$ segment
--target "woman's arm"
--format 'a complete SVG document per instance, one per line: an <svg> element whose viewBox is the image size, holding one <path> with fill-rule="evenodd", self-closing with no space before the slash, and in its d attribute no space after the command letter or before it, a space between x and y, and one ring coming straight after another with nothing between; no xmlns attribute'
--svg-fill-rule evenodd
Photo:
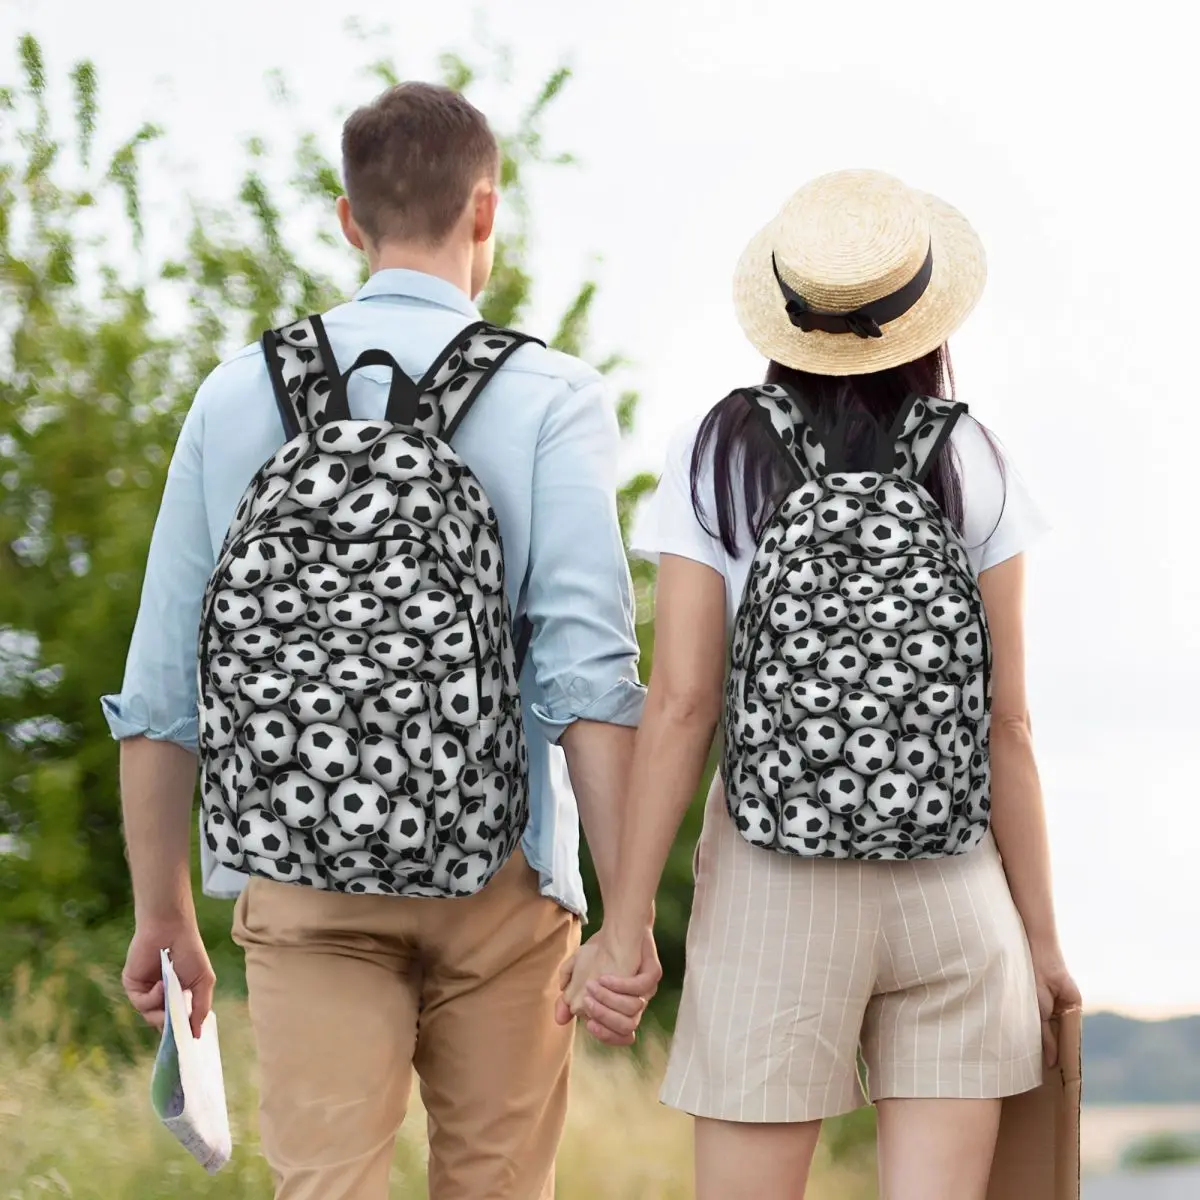
<svg viewBox="0 0 1200 1200"><path fill-rule="evenodd" d="M991 768L991 824L1013 899L1024 925L1033 957L1043 1018L1079 1002L1079 994L1063 963L1053 905L1050 856L1042 794L1034 753L1026 692L1024 628L1024 555L1018 554L984 571L979 578L993 653L990 746ZM1047 1056L1053 1060L1052 1034L1046 1026Z"/></svg>
<svg viewBox="0 0 1200 1200"><path fill-rule="evenodd" d="M613 903L606 908L604 925L577 956L564 997L574 1013L580 1013L587 983L604 975L627 977L636 971L659 880L679 825L700 781L721 709L726 659L725 581L716 570L686 558L665 554L661 556L657 587L655 652L649 688L635 746L619 852Z"/></svg>

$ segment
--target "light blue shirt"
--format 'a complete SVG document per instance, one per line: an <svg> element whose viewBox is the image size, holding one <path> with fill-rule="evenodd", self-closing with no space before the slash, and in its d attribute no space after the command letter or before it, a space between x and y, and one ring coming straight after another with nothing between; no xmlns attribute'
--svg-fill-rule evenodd
<svg viewBox="0 0 1200 1200"><path fill-rule="evenodd" d="M454 437L454 445L483 485L496 512L503 545L510 610L528 615L535 629L520 685L530 761L530 819L521 846L546 895L582 916L586 910L578 860L578 816L558 738L576 718L632 726L639 722L644 692L638 681L631 584L616 512L619 433L611 392L599 374L576 358L528 344L507 359ZM201 598L238 502L257 470L285 441L261 349L255 344L216 368L197 392L175 448L151 545L122 691L102 701L114 738L145 736L197 748L197 644ZM480 314L463 293L442 279L403 269L378 271L353 299L323 317L334 354L343 371L367 348L389 350L410 377L420 378L441 349ZM352 414L363 420L383 417L389 373L371 366L355 373L348 387ZM201 838L204 891L232 898L247 878L215 863Z"/></svg>

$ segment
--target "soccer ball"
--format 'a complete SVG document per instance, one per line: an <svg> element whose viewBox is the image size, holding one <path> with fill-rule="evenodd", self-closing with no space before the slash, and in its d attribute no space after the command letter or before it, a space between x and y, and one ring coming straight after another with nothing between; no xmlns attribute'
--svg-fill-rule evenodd
<svg viewBox="0 0 1200 1200"><path fill-rule="evenodd" d="M327 814L326 800L327 791L324 785L318 781L310 778L300 770L292 769L275 776L271 784L269 807L288 828L300 830L313 829Z"/></svg>
<svg viewBox="0 0 1200 1200"><path fill-rule="evenodd" d="M983 673L977 671L968 676L962 688L962 708L964 713L968 718L978 721L984 717L986 710L986 691Z"/></svg>
<svg viewBox="0 0 1200 1200"><path fill-rule="evenodd" d="M837 685L826 680L809 678L799 681L792 686L785 702L785 712L789 715L793 706L802 713L817 715L832 711L837 705L841 696L841 690Z"/></svg>
<svg viewBox="0 0 1200 1200"><path fill-rule="evenodd" d="M886 594L869 601L865 608L866 620L871 627L878 629L897 630L913 617L914 611L911 602L901 595L895 594Z"/></svg>
<svg viewBox="0 0 1200 1200"><path fill-rule="evenodd" d="M954 652L959 660L971 668L979 667L984 660L985 643L983 633L980 627L975 624L959 630L954 639Z"/></svg>
<svg viewBox="0 0 1200 1200"><path fill-rule="evenodd" d="M248 749L260 766L272 770L292 760L297 741L297 730L291 720L282 712L267 711L253 713L243 725L243 735Z"/></svg>
<svg viewBox="0 0 1200 1200"><path fill-rule="evenodd" d="M212 608L213 617L217 625L226 632L232 632L254 628L262 622L263 608L256 596L231 589L223 589L214 596Z"/></svg>
<svg viewBox="0 0 1200 1200"><path fill-rule="evenodd" d="M470 623L462 620L434 634L429 643L429 649L434 658L447 665L457 665L470 661L474 655L474 643Z"/></svg>
<svg viewBox="0 0 1200 1200"><path fill-rule="evenodd" d="M221 864L238 870L243 864L244 849L235 822L224 809L214 807L206 810L204 824L204 835L210 850Z"/></svg>
<svg viewBox="0 0 1200 1200"><path fill-rule="evenodd" d="M860 495L868 495L874 492L880 485L881 479L878 474L867 472L849 472L825 476L825 483L832 491Z"/></svg>
<svg viewBox="0 0 1200 1200"><path fill-rule="evenodd" d="M335 689L322 682L310 681L299 685L292 693L288 700L288 708L293 717L302 724L306 725L321 722L336 723L345 708L345 697Z"/></svg>
<svg viewBox="0 0 1200 1200"><path fill-rule="evenodd" d="M912 668L904 662L897 660L879 663L869 669L866 673L865 681L867 688L879 695L893 699L902 699L913 693L918 685L918 679Z"/></svg>
<svg viewBox="0 0 1200 1200"><path fill-rule="evenodd" d="M854 732L846 739L842 752L846 764L858 773L873 775L891 766L896 758L896 741L890 733L878 728L863 728Z"/></svg>
<svg viewBox="0 0 1200 1200"><path fill-rule="evenodd" d="M446 511L445 500L441 492L428 481L417 479L398 484L398 498L396 510L399 517L424 529L435 530Z"/></svg>
<svg viewBox="0 0 1200 1200"><path fill-rule="evenodd" d="M269 459L260 472L263 476L268 477L284 475L290 472L291 468L308 455L311 451L312 442L311 437L307 432L302 432L289 441Z"/></svg>
<svg viewBox="0 0 1200 1200"><path fill-rule="evenodd" d="M813 541L816 531L816 524L815 515L810 511L806 511L787 522L779 542L778 549L781 554L790 554L809 544Z"/></svg>
<svg viewBox="0 0 1200 1200"><path fill-rule="evenodd" d="M300 590L315 601L326 602L350 590L352 581L348 573L328 563L310 563L300 568L295 581Z"/></svg>
<svg viewBox="0 0 1200 1200"><path fill-rule="evenodd" d="M349 484L349 473L344 463L336 456L316 453L310 455L299 464L293 473L291 486L288 495L290 499L307 508L319 508L336 502L345 492Z"/></svg>
<svg viewBox="0 0 1200 1200"><path fill-rule="evenodd" d="M831 591L822 593L814 597L811 603L814 621L817 625L829 628L837 627L845 621L849 611L849 606L846 600L840 593Z"/></svg>
<svg viewBox="0 0 1200 1200"><path fill-rule="evenodd" d="M400 730L399 740L404 755L414 768L428 771L432 765L432 723L429 711L419 711L410 715Z"/></svg>
<svg viewBox="0 0 1200 1200"><path fill-rule="evenodd" d="M891 823L909 813L915 805L918 793L917 780L904 769L893 768L880 772L868 786L867 793L868 805Z"/></svg>
<svg viewBox="0 0 1200 1200"><path fill-rule="evenodd" d="M483 526L478 530L475 540L475 576L480 587L487 593L497 593L501 590L503 582L503 566L501 545L498 537L489 526Z"/></svg>
<svg viewBox="0 0 1200 1200"><path fill-rule="evenodd" d="M880 580L890 580L898 577L905 571L907 563L905 558L896 556L878 557L873 556L862 559L860 565L862 571Z"/></svg>
<svg viewBox="0 0 1200 1200"><path fill-rule="evenodd" d="M233 710L220 695L214 692L206 692L202 698L199 717L201 742L210 750L216 751L232 745L234 739L235 715Z"/></svg>
<svg viewBox="0 0 1200 1200"><path fill-rule="evenodd" d="M738 801L733 817L735 823L743 838L752 844L764 847L771 847L775 841L777 826L775 818L759 800L753 797L748 797Z"/></svg>
<svg viewBox="0 0 1200 1200"><path fill-rule="evenodd" d="M871 628L864 631L858 638L858 646L872 664L895 659L899 656L902 640L897 631Z"/></svg>
<svg viewBox="0 0 1200 1200"><path fill-rule="evenodd" d="M949 632L958 631L972 619L972 610L970 602L966 597L958 593L944 593L926 604L924 612L931 627Z"/></svg>
<svg viewBox="0 0 1200 1200"><path fill-rule="evenodd" d="M839 589L846 600L853 604L863 604L878 597L883 593L885 586L884 582L868 574L861 572L854 572L843 578L839 585Z"/></svg>
<svg viewBox="0 0 1200 1200"><path fill-rule="evenodd" d="M785 802L780 813L779 830L779 844L783 848L811 856L822 850L823 839L830 829L830 814L828 810L816 802L797 799Z"/></svg>
<svg viewBox="0 0 1200 1200"><path fill-rule="evenodd" d="M432 759L431 763L435 789L443 791L454 787L466 762L466 754L463 744L453 734L439 733L433 736Z"/></svg>
<svg viewBox="0 0 1200 1200"><path fill-rule="evenodd" d="M307 610L307 601L303 593L295 585L288 583L273 583L268 586L263 594L262 610L264 615L268 620L281 624L291 624L300 621Z"/></svg>
<svg viewBox="0 0 1200 1200"><path fill-rule="evenodd" d="M775 722L771 713L765 705L753 700L747 700L738 710L736 727L733 731L733 739L736 744L749 747L760 746L769 742L775 734Z"/></svg>
<svg viewBox="0 0 1200 1200"><path fill-rule="evenodd" d="M234 589L244 590L254 588L270 580L271 574L271 560L263 548L264 540L257 540L249 543L231 558L224 572L223 581Z"/></svg>
<svg viewBox="0 0 1200 1200"><path fill-rule="evenodd" d="M454 842L463 850L469 852L478 852L487 850L496 835L486 801L480 799L467 802L457 816L453 832Z"/></svg>
<svg viewBox="0 0 1200 1200"><path fill-rule="evenodd" d="M864 803L866 794L864 780L852 770L844 766L835 766L827 769L822 773L817 784L816 795L821 804L831 813L842 815L849 815L857 811Z"/></svg>
<svg viewBox="0 0 1200 1200"><path fill-rule="evenodd" d="M879 696L864 690L857 690L846 693L842 698L838 710L839 719L850 729L857 729L870 726L881 726L890 710L887 701Z"/></svg>
<svg viewBox="0 0 1200 1200"><path fill-rule="evenodd" d="M343 455L358 454L363 455L389 431L389 425L379 422L348 420L335 422L322 426L316 434L316 449L332 454Z"/></svg>
<svg viewBox="0 0 1200 1200"><path fill-rule="evenodd" d="M930 776L938 760L938 753L932 740L923 733L909 733L900 738L897 750L897 765L908 772L920 782Z"/></svg>
<svg viewBox="0 0 1200 1200"><path fill-rule="evenodd" d="M391 795L399 790L408 773L408 764L395 737L379 734L372 734L362 739L359 746L360 773L366 778L377 783Z"/></svg>
<svg viewBox="0 0 1200 1200"><path fill-rule="evenodd" d="M820 528L830 533L837 533L847 531L861 519L865 510L863 501L852 495L842 494L827 495L816 507L817 524Z"/></svg>
<svg viewBox="0 0 1200 1200"><path fill-rule="evenodd" d="M438 684L438 710L444 719L458 725L470 725L480 720L480 681L478 673L472 668L453 672Z"/></svg>
<svg viewBox="0 0 1200 1200"><path fill-rule="evenodd" d="M347 538L366 538L396 514L399 504L396 485L385 478L372 479L351 491L347 491L329 510L329 518L335 530Z"/></svg>
<svg viewBox="0 0 1200 1200"><path fill-rule="evenodd" d="M248 670L245 661L235 654L223 652L212 658L209 670L209 677L219 692L228 695L235 692L241 677Z"/></svg>
<svg viewBox="0 0 1200 1200"><path fill-rule="evenodd" d="M307 773L322 782L337 783L353 775L358 765L358 742L349 732L337 725L325 722L308 725L300 735L296 749L297 760Z"/></svg>
<svg viewBox="0 0 1200 1200"><path fill-rule="evenodd" d="M848 646L827 652L817 661L817 670L822 679L840 685L851 685L859 682L867 671L869 664L867 658L857 647Z"/></svg>
<svg viewBox="0 0 1200 1200"><path fill-rule="evenodd" d="M347 629L331 626L322 630L318 636L318 644L332 655L363 655L367 653L370 643L370 636L361 629Z"/></svg>
<svg viewBox="0 0 1200 1200"><path fill-rule="evenodd" d="M388 794L377 782L361 778L351 778L341 782L328 798L328 808L330 816L346 834L362 839L376 833L383 828L390 811Z"/></svg>
<svg viewBox="0 0 1200 1200"><path fill-rule="evenodd" d="M367 586L374 594L396 601L406 600L419 590L422 582L422 575L419 563L410 554L388 558L376 565L367 579Z"/></svg>
<svg viewBox="0 0 1200 1200"><path fill-rule="evenodd" d="M292 689L294 681L290 675L276 670L268 670L244 675L240 682L239 690L246 699L259 708L271 708L282 704L287 698Z"/></svg>
<svg viewBox="0 0 1200 1200"><path fill-rule="evenodd" d="M798 785L805 774L803 759L797 747L782 743L778 747L766 750L757 761L756 774L758 785L762 793L767 796L777 796Z"/></svg>
<svg viewBox="0 0 1200 1200"><path fill-rule="evenodd" d="M824 490L820 484L813 480L808 480L789 495L779 509L780 518L790 522L801 514L816 505L825 494Z"/></svg>
<svg viewBox="0 0 1200 1200"><path fill-rule="evenodd" d="M351 697L359 697L383 681L384 675L383 669L372 659L364 656L347 655L332 659L327 669L327 677L330 683L340 691Z"/></svg>
<svg viewBox="0 0 1200 1200"><path fill-rule="evenodd" d="M883 482L875 492L873 499L877 507L885 513L906 522L920 519L923 510L912 488L907 484L893 479Z"/></svg>
<svg viewBox="0 0 1200 1200"><path fill-rule="evenodd" d="M933 739L941 756L953 759L957 742L958 725L955 718L951 716L940 721L935 727Z"/></svg>
<svg viewBox="0 0 1200 1200"><path fill-rule="evenodd" d="M400 796L393 801L391 810L379 835L382 842L393 854L400 855L410 854L423 848L426 834L426 819L424 811L408 797Z"/></svg>
<svg viewBox="0 0 1200 1200"><path fill-rule="evenodd" d="M894 518L887 516L869 515L860 522L855 531L855 539L865 553L878 557L903 553L912 545L912 538L904 524Z"/></svg>
<svg viewBox="0 0 1200 1200"><path fill-rule="evenodd" d="M366 893L368 887L374 886L378 888L379 884L371 885L365 881L372 877L383 883L388 883L388 870L386 861L377 854L357 844L353 847L326 860L326 873L331 880L342 885L341 890L348 891L353 884L359 893Z"/></svg>
<svg viewBox="0 0 1200 1200"><path fill-rule="evenodd" d="M941 522L923 518L911 523L910 527L916 545L927 550L937 552L943 550L947 544L946 536Z"/></svg>
<svg viewBox="0 0 1200 1200"><path fill-rule="evenodd" d="M920 827L927 828L939 825L948 820L952 805L952 797L947 787L933 780L926 780L919 785L918 799L911 812L911 818Z"/></svg>
<svg viewBox="0 0 1200 1200"><path fill-rule="evenodd" d="M480 891L494 872L494 861L491 855L486 853L474 853L458 860L449 867L447 888L453 896L470 896Z"/></svg>
<svg viewBox="0 0 1200 1200"><path fill-rule="evenodd" d="M808 666L818 661L827 648L827 639L824 633L816 629L809 629L804 631L784 636L780 641L778 647L779 655L788 666L797 669Z"/></svg>
<svg viewBox="0 0 1200 1200"><path fill-rule="evenodd" d="M331 624L342 629L357 631L369 628L378 622L384 615L384 606L379 597L369 593L358 591L351 591L333 599L327 604L326 613Z"/></svg>
<svg viewBox="0 0 1200 1200"><path fill-rule="evenodd" d="M367 654L386 669L398 672L406 672L414 669L422 662L426 654L426 646L422 640L411 635L389 634L384 636L377 636L370 641Z"/></svg>
<svg viewBox="0 0 1200 1200"><path fill-rule="evenodd" d="M376 541L347 541L332 543L327 546L325 557L328 563L354 577L368 572L377 562L382 549Z"/></svg>
<svg viewBox="0 0 1200 1200"><path fill-rule="evenodd" d="M898 583L898 589L907 599L914 603L927 603L941 594L945 584L943 573L932 567L914 567L903 574Z"/></svg>
<svg viewBox="0 0 1200 1200"><path fill-rule="evenodd" d="M312 677L321 676L330 660L330 655L313 641L299 641L283 644L274 654L274 663L279 670L294 675Z"/></svg>
<svg viewBox="0 0 1200 1200"><path fill-rule="evenodd" d="M846 738L846 731L836 720L828 716L810 718L797 725L796 738L807 760L818 766L830 764L839 757Z"/></svg>
<svg viewBox="0 0 1200 1200"><path fill-rule="evenodd" d="M807 558L786 568L783 581L783 591L792 596L807 597L836 585L836 578L829 567L818 558Z"/></svg>
<svg viewBox="0 0 1200 1200"><path fill-rule="evenodd" d="M916 700L927 710L935 716L940 717L952 712L958 707L959 695L958 688L952 684L934 683L921 688L916 695Z"/></svg>
<svg viewBox="0 0 1200 1200"><path fill-rule="evenodd" d="M932 735L938 723L938 719L921 702L913 700L906 704L902 710L901 723L901 729L905 735Z"/></svg>
<svg viewBox="0 0 1200 1200"><path fill-rule="evenodd" d="M221 791L226 802L230 809L235 812L240 808L243 798L255 780L254 762L246 747L238 745L227 752L223 758L220 770Z"/></svg>
<svg viewBox="0 0 1200 1200"><path fill-rule="evenodd" d="M398 604L398 614L404 629L414 634L428 636L451 624L457 616L457 604L451 593L440 588L419 590Z"/></svg>
<svg viewBox="0 0 1200 1200"><path fill-rule="evenodd" d="M252 807L241 810L236 827L245 852L258 858L272 860L283 859L289 855L291 850L288 830L275 814L262 807Z"/></svg>
<svg viewBox="0 0 1200 1200"><path fill-rule="evenodd" d="M445 514L438 523L438 530L448 555L468 574L474 574L474 548L467 524L453 514Z"/></svg>
<svg viewBox="0 0 1200 1200"><path fill-rule="evenodd" d="M259 659L271 657L280 647L282 643L281 635L273 627L262 625L255 628L237 631L230 635L227 642L227 648L244 659Z"/></svg>
<svg viewBox="0 0 1200 1200"><path fill-rule="evenodd" d="M420 479L429 475L434 461L431 451L421 438L414 434L394 432L384 437L371 448L369 462L374 475L400 483L415 479Z"/></svg>
<svg viewBox="0 0 1200 1200"><path fill-rule="evenodd" d="M521 740L521 733L517 718L512 714L502 719L498 724L494 743L492 749L492 755L497 767L506 772L512 772L517 765L518 751ZM467 746L469 755L472 755L474 743L469 736Z"/></svg>
<svg viewBox="0 0 1200 1200"><path fill-rule="evenodd" d="M780 662L767 662L756 671L754 682L756 692L768 703L779 702L790 681L790 674L786 665Z"/></svg>

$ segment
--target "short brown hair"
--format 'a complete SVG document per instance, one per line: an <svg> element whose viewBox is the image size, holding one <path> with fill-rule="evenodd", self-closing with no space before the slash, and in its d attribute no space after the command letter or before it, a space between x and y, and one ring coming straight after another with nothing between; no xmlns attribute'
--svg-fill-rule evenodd
<svg viewBox="0 0 1200 1200"><path fill-rule="evenodd" d="M475 184L487 174L495 178L499 165L499 147L485 117L459 93L449 88L410 81L393 87L348 117L342 135L343 175L347 195L356 224L372 242L395 238L437 244L444 240L460 217Z"/></svg>

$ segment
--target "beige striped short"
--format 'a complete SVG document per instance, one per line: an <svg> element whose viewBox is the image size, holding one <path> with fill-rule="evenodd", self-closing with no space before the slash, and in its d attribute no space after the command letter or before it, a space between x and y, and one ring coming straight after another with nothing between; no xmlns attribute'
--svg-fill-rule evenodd
<svg viewBox="0 0 1200 1200"><path fill-rule="evenodd" d="M961 857L900 863L796 859L751 846L740 837L725 810L719 778L710 792L696 858L696 887L687 943L687 968L678 1021L662 1092L662 1102L697 1116L743 1122L793 1122L829 1117L861 1106L865 1098L857 1067L859 1050L867 1072L866 1095L871 1101L894 1097L995 1098L1030 1090L1041 1083L1040 1025L1028 945L991 835L974 851Z"/></svg>

